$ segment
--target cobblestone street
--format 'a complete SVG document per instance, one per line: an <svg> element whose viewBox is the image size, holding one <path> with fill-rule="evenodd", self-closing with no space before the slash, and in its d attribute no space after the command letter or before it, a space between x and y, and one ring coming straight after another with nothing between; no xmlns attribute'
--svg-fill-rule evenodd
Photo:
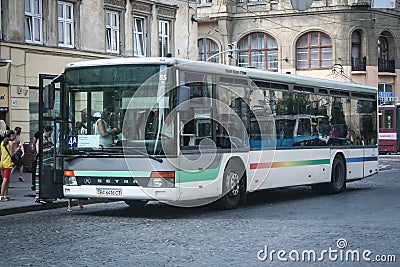
<svg viewBox="0 0 400 267"><path fill-rule="evenodd" d="M123 202L86 205L84 210L79 211L76 207L72 213L67 213L65 208L4 216L0 218L1 226L3 249L0 255L2 266L44 265L81 266L115 265L122 266L233 266L288 265L279 259L276 252L271 254L272 250L286 250L286 259L293 264L297 251L300 257L295 266L311 264L308 259L301 261L301 252L312 250L316 252L316 261L320 258L325 266L355 264L351 258L348 262L337 253L336 261L333 254L321 254L323 250L352 251L356 250L361 253L367 250L371 250L370 262L366 262L360 253L360 265L364 266L373 262L376 255L385 256L395 255L399 258L400 230L398 222L400 218L399 183L399 163L389 157L382 162L393 167L363 180L349 184L347 190L341 194L333 195L316 195L307 187L301 187L256 193L250 196L248 205L229 211L216 210L211 207L185 209L166 206L155 202L139 209L128 208ZM385 262L382 267L396 264Z"/></svg>

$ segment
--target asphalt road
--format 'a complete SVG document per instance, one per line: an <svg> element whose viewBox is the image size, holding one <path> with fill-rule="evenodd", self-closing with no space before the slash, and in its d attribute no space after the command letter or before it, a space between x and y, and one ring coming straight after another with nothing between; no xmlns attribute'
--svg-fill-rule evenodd
<svg viewBox="0 0 400 267"><path fill-rule="evenodd" d="M66 208L11 215L0 217L0 238L2 246L0 253L0 266L195 266L308 266L312 264L316 266L398 266L400 259L400 158L388 156L381 159L381 164L391 165L390 169L360 181L348 184L346 192L334 195L316 195L307 187L303 187L255 193L249 197L249 203L235 210L227 211L215 210L212 206L188 209L171 207L157 203L150 203L145 208L133 209L128 207L122 202L86 205L82 212L75 207L73 213L67 213Z"/></svg>

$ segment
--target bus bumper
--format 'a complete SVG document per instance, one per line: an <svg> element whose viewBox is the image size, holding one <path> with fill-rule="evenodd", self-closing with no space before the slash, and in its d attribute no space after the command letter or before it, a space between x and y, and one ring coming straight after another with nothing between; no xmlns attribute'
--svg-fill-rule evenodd
<svg viewBox="0 0 400 267"><path fill-rule="evenodd" d="M132 187L103 186L90 185L80 186L70 186L64 185L63 188L64 197L77 199L82 198L114 199L115 200L149 200L172 201L178 201L178 188L146 188L138 186Z"/></svg>

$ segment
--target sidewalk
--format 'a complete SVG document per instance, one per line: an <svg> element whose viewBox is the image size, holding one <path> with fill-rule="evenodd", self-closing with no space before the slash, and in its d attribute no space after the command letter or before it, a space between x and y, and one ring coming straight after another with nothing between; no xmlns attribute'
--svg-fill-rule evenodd
<svg viewBox="0 0 400 267"><path fill-rule="evenodd" d="M35 203L35 192L31 190L31 173L26 172L23 174L25 182L18 182L18 178L19 174L16 170L11 176L11 180L10 185L14 186L14 188L9 188L9 195L12 200L5 202L0 202L0 216L18 213L22 213L26 212L43 210L52 209L63 207L67 208L67 199L63 199L55 201L52 203L48 203L44 205L39 203Z"/></svg>

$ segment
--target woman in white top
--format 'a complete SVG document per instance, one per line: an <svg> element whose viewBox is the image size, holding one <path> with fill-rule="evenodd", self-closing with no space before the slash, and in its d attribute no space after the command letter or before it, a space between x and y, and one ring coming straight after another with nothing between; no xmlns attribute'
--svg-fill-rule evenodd
<svg viewBox="0 0 400 267"><path fill-rule="evenodd" d="M94 134L96 135L100 135L100 139L99 144L102 147L110 147L113 143L113 135L117 134L119 129L115 128L111 129L107 122L106 122L104 118L106 118L108 114L108 110L104 109L103 113L101 114L97 111L93 116L93 117L98 118L95 123L94 126Z"/></svg>

